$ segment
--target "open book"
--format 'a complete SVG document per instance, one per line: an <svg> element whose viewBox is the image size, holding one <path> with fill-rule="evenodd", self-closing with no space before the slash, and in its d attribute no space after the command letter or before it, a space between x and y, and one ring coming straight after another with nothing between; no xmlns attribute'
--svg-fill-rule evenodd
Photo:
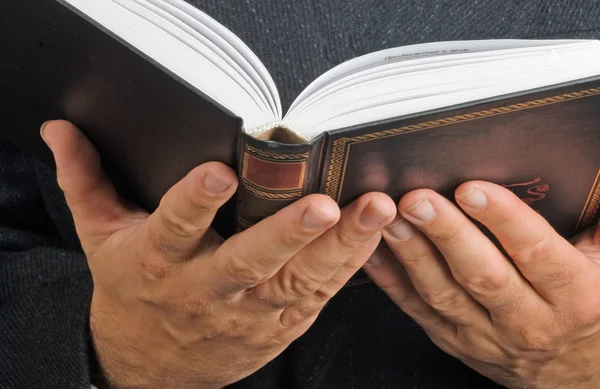
<svg viewBox="0 0 600 389"><path fill-rule="evenodd" d="M309 193L326 193L343 206L367 191L383 191L396 199L413 188L429 187L450 195L455 186L469 179L484 179L508 186L549 220L562 235L569 235L596 222L600 200L600 42L591 40L500 40L439 42L384 50L348 60L317 78L297 98L287 112L283 112L276 85L260 59L233 33L201 11L181 0L8 0L0 20L0 56L10 59L0 67L0 98L15 103L0 105L0 124L21 145L43 156L36 132L40 122L50 117L67 118L81 127L99 149L109 172L120 188L148 208L154 208L166 190L196 165L214 159L238 168L241 185L236 200L222 216L223 225L244 229ZM21 31L15 42L8 31Z"/></svg>

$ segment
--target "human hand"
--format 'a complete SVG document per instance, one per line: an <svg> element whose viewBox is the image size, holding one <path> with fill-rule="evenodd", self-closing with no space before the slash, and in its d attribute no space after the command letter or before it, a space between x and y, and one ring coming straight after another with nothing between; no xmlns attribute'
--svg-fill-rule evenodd
<svg viewBox="0 0 600 389"><path fill-rule="evenodd" d="M574 246L557 234L543 218L506 189L487 182L469 182L456 190L457 202L466 214L483 224L493 233L516 266L512 264L476 226L448 200L431 190L418 190L405 195L399 204L400 217L383 232L388 247L377 251L364 269L400 308L417 321L440 348L482 374L510 388L569 389L597 389L600 385L600 232L597 226L574 239Z"/></svg>
<svg viewBox="0 0 600 389"><path fill-rule="evenodd" d="M195 388L219 388L246 377L273 359L309 328L324 305L368 259L381 240L381 229L392 221L396 212L395 205L389 197L376 193L365 195L341 212L333 200L321 195L308 196L255 226L225 241L210 226L216 212L236 191L237 181L235 173L222 164L208 163L195 169L166 194L157 210L150 215L123 202L102 170L99 157L90 142L71 124L59 121L47 124L42 131L44 138L54 153L59 183L64 192L92 273L94 284L90 324L95 347L103 372L114 388Z"/></svg>

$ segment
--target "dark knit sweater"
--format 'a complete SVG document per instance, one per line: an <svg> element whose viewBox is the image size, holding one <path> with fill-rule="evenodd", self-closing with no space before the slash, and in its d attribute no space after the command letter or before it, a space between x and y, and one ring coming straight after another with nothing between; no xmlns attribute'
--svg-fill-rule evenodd
<svg viewBox="0 0 600 389"><path fill-rule="evenodd" d="M274 77L286 108L309 82L333 66L352 57L376 50L414 43L441 40L496 38L556 38L563 37L600 38L600 1L594 0L349 0L345 1L301 0L193 0L194 3L238 34L262 59ZM69 213L51 170L24 155L0 138L0 388L89 388L90 359L88 324L89 308L93 287L85 259L81 252ZM312 328L277 359L249 378L233 386L237 388L276 388L303 389L326 388L488 388L497 386L436 349L419 328L396 307L372 284L344 290L329 304Z"/></svg>

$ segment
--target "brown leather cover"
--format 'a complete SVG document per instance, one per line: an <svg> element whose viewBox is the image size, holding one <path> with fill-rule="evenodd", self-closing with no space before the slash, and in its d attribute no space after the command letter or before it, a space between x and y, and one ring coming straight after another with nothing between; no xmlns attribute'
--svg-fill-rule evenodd
<svg viewBox="0 0 600 389"><path fill-rule="evenodd" d="M238 208L238 228L246 228L304 195L317 192L327 194L343 206L367 192L377 191L386 193L396 200L409 191L419 188L431 188L451 198L455 188L464 181L480 179L505 185L546 218L562 236L568 237L597 222L600 203L600 80L584 80L576 83L471 104L370 125L330 132L308 145L287 145L244 137L240 169L243 183Z"/></svg>
<svg viewBox="0 0 600 389"><path fill-rule="evenodd" d="M0 16L0 136L7 136L15 143L48 164L53 164L52 157L39 135L40 124L49 119L67 119L78 125L100 151L104 165L123 196L149 210L155 209L166 191L196 166L209 161L219 161L233 166L237 163L235 146L242 125L241 120L155 62L59 0L3 0ZM215 225L223 235L231 235L236 203L232 201L219 212Z"/></svg>
<svg viewBox="0 0 600 389"><path fill-rule="evenodd" d="M320 191L327 194L344 206L361 194L370 191L384 191L396 200L409 191L419 188L431 188L451 198L454 190L459 184L469 180L485 180L505 185L546 218L562 236L568 237L597 222L600 203L600 81L595 80L451 110L383 123L367 128L358 128L332 133L328 139Z"/></svg>

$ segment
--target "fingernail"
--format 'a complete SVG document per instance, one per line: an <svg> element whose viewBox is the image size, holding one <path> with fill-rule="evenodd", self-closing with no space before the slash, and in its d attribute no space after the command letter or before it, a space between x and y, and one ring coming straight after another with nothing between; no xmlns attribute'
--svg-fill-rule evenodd
<svg viewBox="0 0 600 389"><path fill-rule="evenodd" d="M411 207L405 210L406 213L420 221L426 223L433 221L436 217L436 213L434 208L430 201L426 198L422 198L421 200Z"/></svg>
<svg viewBox="0 0 600 389"><path fill-rule="evenodd" d="M312 207L308 207L304 213L302 220L303 226L308 229L319 229L323 228L327 225L332 222L332 218L317 211Z"/></svg>
<svg viewBox="0 0 600 389"><path fill-rule="evenodd" d="M382 224L390 215L377 206L376 202L370 201L363 210L360 216L360 221L363 226L367 228L372 229L381 228Z"/></svg>
<svg viewBox="0 0 600 389"><path fill-rule="evenodd" d="M396 222L387 227L387 231L398 241L406 241L410 239L414 235L414 231L412 226L403 218L399 218Z"/></svg>
<svg viewBox="0 0 600 389"><path fill-rule="evenodd" d="M211 193L216 194L222 193L224 191L229 188L233 184L230 182L226 182L218 178L210 172L205 175L204 185L206 190Z"/></svg>
<svg viewBox="0 0 600 389"><path fill-rule="evenodd" d="M40 133L41 137L45 143L46 143L49 148L50 146L50 145L45 136L45 130L47 126L51 121L47 121L43 123L40 129Z"/></svg>
<svg viewBox="0 0 600 389"><path fill-rule="evenodd" d="M474 188L466 192L456 196L460 201L470 207L476 209L482 209L486 207L488 203L488 198L482 190L478 188Z"/></svg>

